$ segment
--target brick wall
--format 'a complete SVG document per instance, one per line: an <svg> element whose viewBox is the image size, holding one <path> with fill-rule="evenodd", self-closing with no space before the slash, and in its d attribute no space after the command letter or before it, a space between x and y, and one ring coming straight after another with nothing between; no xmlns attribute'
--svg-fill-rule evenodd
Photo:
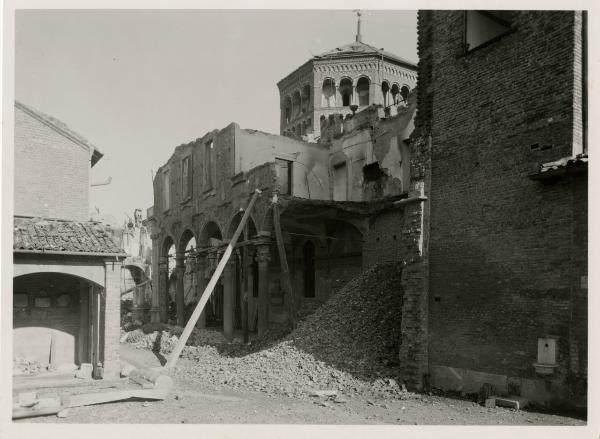
<svg viewBox="0 0 600 439"><path fill-rule="evenodd" d="M90 158L88 151L30 115L19 108L15 106L15 169L19 170L15 174L15 215L34 216L79 220L89 220L88 198Z"/></svg>
<svg viewBox="0 0 600 439"><path fill-rule="evenodd" d="M570 316L578 302L579 314L586 314L585 293L581 287L581 276L586 274L586 183L570 177L546 185L528 178L540 165L572 154L578 126L576 80L577 65L582 61L574 55L578 45L577 14L567 11L516 11L513 16L513 30L496 41L465 55L463 48L464 16L462 11L421 11L419 15L419 108L415 125L422 139L431 134L431 207L429 319L429 365L443 365L511 376L535 378L533 363L537 361L537 338L555 336L558 340L559 379L573 371L570 358L574 341L579 347L579 358L583 357L585 331L573 329Z"/></svg>
<svg viewBox="0 0 600 439"><path fill-rule="evenodd" d="M105 288L102 301L103 309L101 321L102 335L102 348L104 371L105 377L118 376L120 369L119 357L120 329L120 284L121 262L105 262Z"/></svg>

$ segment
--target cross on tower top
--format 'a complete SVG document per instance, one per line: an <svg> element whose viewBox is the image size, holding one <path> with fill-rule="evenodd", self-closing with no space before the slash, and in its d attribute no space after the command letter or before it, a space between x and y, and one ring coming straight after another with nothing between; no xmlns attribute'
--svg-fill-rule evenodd
<svg viewBox="0 0 600 439"><path fill-rule="evenodd" d="M355 10L356 13L358 18L357 23L357 27L356 42L360 42L362 41L361 30L361 15L362 15L360 10Z"/></svg>

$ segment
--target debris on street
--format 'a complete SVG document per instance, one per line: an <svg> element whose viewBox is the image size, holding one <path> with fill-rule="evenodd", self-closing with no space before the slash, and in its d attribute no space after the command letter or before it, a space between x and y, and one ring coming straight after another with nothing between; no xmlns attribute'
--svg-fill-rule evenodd
<svg viewBox="0 0 600 439"><path fill-rule="evenodd" d="M398 347L400 340L400 320L402 300L402 291L400 287L401 269L398 264L387 264L374 267L364 272L337 292L332 294L327 302L299 323L296 330L286 334L289 329L277 327L248 346L238 342L228 343L220 332L194 329L182 356L192 361L189 372L209 386L260 391L272 395L291 395L295 397L307 397L316 392L330 391L338 395L371 395L379 398L402 399L420 397L407 391L398 378ZM128 333L126 341L140 347L168 354L177 343L181 329L164 325L151 333L144 333L144 327Z"/></svg>

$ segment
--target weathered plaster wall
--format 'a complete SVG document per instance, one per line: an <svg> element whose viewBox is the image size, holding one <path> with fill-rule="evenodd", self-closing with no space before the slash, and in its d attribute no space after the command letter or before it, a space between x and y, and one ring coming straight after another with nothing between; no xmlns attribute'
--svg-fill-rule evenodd
<svg viewBox="0 0 600 439"><path fill-rule="evenodd" d="M329 182L327 164L328 150L326 146L317 144L311 144L290 138L252 130L237 129L235 152L236 172L247 172L256 167L268 162L274 162L276 158L293 161L293 196L312 199L329 199Z"/></svg>
<svg viewBox="0 0 600 439"><path fill-rule="evenodd" d="M389 196L396 196L408 191L410 175L410 156L407 141L414 127L413 121L416 105L416 96L414 92L409 98L408 106L400 109L396 116L386 118L382 108L373 106L358 113L353 117L346 119L340 124L337 115L332 116L331 121L324 125L322 136L322 142L331 142L330 153L330 168L332 169L345 163L348 201L368 201L380 199ZM334 181L337 176L333 175Z"/></svg>

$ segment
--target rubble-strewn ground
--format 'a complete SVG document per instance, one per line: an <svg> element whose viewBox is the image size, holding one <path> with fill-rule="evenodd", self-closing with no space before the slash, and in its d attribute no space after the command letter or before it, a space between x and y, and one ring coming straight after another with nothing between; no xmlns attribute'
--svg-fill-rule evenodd
<svg viewBox="0 0 600 439"><path fill-rule="evenodd" d="M233 389L227 385L207 385L199 375L192 371L195 367L193 360L182 359L174 373L175 388L168 400L156 402L130 401L93 406L72 408L65 419L52 416L24 419L15 422L52 423L113 423L126 424L181 423L208 424L212 423L235 424L346 424L451 425L585 425L584 421L569 417L538 413L524 410L518 411L503 408L487 409L471 401L450 399L440 396L421 395L403 400L355 395L344 395L342 403L326 397L291 397L266 394L241 388ZM158 366L158 359L150 351L123 344L121 355L134 365Z"/></svg>
<svg viewBox="0 0 600 439"><path fill-rule="evenodd" d="M70 417L60 420L55 417L35 419L44 422L194 423L322 423L343 424L372 423L419 424L554 424L580 425L583 421L567 417L498 408L488 409L468 400L457 400L434 395L407 392L398 378L398 343L400 339L400 313L402 302L400 271L396 265L383 265L367 271L331 297L329 301L301 321L297 329L291 332L284 327L274 328L263 338L245 346L238 340L230 343L216 330L194 330L172 375L175 381L173 395L167 401L150 403L128 402L71 409ZM121 358L137 367L160 365L177 342L182 328L154 325L146 326L123 334ZM313 396L319 390L335 391L332 396Z"/></svg>

